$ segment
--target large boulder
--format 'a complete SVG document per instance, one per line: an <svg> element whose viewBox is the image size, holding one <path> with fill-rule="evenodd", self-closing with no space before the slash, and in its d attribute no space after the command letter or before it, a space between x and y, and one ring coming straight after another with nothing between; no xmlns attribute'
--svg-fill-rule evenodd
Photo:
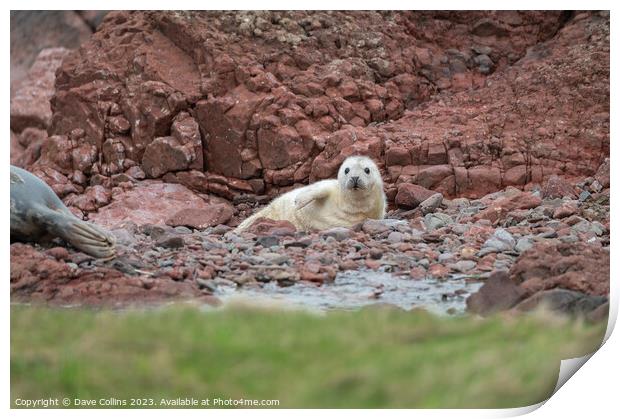
<svg viewBox="0 0 620 419"><path fill-rule="evenodd" d="M54 93L55 72L69 51L64 48L49 48L41 51L25 76L18 84L11 96L10 112L11 120L11 131L19 133L28 127L47 129L51 121L52 113L50 105L50 100Z"/></svg>

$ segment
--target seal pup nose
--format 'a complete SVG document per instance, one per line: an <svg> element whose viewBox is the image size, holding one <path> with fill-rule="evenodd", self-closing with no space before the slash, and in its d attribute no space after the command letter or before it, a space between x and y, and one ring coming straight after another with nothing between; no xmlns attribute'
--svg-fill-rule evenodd
<svg viewBox="0 0 620 419"><path fill-rule="evenodd" d="M351 179L353 182L354 187L357 187L359 182L359 176L355 176L351 177Z"/></svg>

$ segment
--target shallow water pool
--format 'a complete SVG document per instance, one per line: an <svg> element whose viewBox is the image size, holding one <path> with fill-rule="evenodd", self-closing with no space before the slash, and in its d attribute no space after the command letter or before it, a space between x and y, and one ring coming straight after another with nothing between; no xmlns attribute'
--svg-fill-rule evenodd
<svg viewBox="0 0 620 419"><path fill-rule="evenodd" d="M232 286L219 286L215 294L225 302L237 299L246 299L254 301L270 301L301 308L322 311L341 309L342 310L351 310L374 304L390 304L406 310L422 308L438 314L462 314L465 310L465 301L468 296L479 289L483 282L464 276L456 276L443 280L430 278L419 280L395 276L390 273L365 270L340 272L333 283L317 284L302 282L289 286L283 287L274 282L239 288Z"/></svg>

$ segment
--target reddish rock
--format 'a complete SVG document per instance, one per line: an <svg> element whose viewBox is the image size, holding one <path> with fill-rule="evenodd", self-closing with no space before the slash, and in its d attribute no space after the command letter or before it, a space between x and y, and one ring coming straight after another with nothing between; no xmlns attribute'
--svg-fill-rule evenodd
<svg viewBox="0 0 620 419"><path fill-rule="evenodd" d="M55 247L45 251L45 254L49 255L58 260L69 260L69 253L67 249L63 247Z"/></svg>
<svg viewBox="0 0 620 419"><path fill-rule="evenodd" d="M610 161L607 157L599 167L595 175L596 180L600 183L603 188L610 188Z"/></svg>
<svg viewBox="0 0 620 419"><path fill-rule="evenodd" d="M547 181L542 191L543 198L550 199L567 197L571 199L575 199L576 197L575 191L573 186L566 180L556 175L552 175Z"/></svg>
<svg viewBox="0 0 620 419"><path fill-rule="evenodd" d="M11 130L18 133L29 127L47 129L51 121L52 113L50 106L50 100L54 93L55 72L64 58L70 51L63 48L49 48L41 51L24 79L20 81L18 86L12 94L10 108Z"/></svg>
<svg viewBox="0 0 620 419"><path fill-rule="evenodd" d="M85 269L73 267L61 260L36 250L32 246L14 242L11 246L11 301L31 303L35 302L61 306L67 305L120 307L127 306L145 305L166 301L196 299L211 304L218 301L205 296L195 281L176 281L168 277L155 278L144 276L130 276L111 268L97 265Z"/></svg>
<svg viewBox="0 0 620 419"><path fill-rule="evenodd" d="M468 311L474 313L484 315L492 314L498 311L506 310L512 307L524 298L526 294L524 290L512 281L506 271L495 271L489 277L479 291L468 297L466 301Z"/></svg>
<svg viewBox="0 0 620 419"><path fill-rule="evenodd" d="M48 48L63 47L69 49L77 48L90 37L93 31L75 11L38 11L12 10L10 16L10 64L11 68L10 75L12 84L24 78L41 51ZM105 11L90 12L100 15L105 15Z"/></svg>
<svg viewBox="0 0 620 419"><path fill-rule="evenodd" d="M410 269L410 277L414 280L421 280L426 278L427 274L426 269L420 266L416 266Z"/></svg>
<svg viewBox="0 0 620 419"><path fill-rule="evenodd" d="M446 266L441 264L433 264L429 266L428 273L431 277L438 278L443 278L447 277L450 273L450 269Z"/></svg>
<svg viewBox="0 0 620 419"><path fill-rule="evenodd" d="M339 164L350 154L367 154L388 167L394 182L400 176L449 196L458 194L476 198L510 184L522 186L560 172L569 176L592 175L592 167L598 167L609 149L608 76L608 18L589 12L584 19L564 21L560 12L520 12L516 21L509 12L348 13L295 12L189 12L184 16L171 12L110 12L84 47L67 56L58 72L50 133L70 136L77 128L84 134L73 141L95 147L97 158L89 160L93 170L81 167L64 168L57 156L46 158L68 174L79 169L86 177L117 174L133 166L125 161L142 162L151 177L195 168L232 178L263 182L253 192L334 176ZM198 140L190 153L174 132L174 118L190 109L201 130L204 165L200 163ZM577 104L571 109L547 109L548 86L552 84L560 102ZM332 39L355 39L362 33L360 41L347 44L345 57ZM233 198L232 187L216 185L209 191ZM578 153L569 145L580 140L579 130L590 133ZM396 167L417 166L416 174L394 174ZM526 109L513 110L512 105L525 94ZM376 47L388 52L385 57L367 56ZM571 60L566 49L578 48L580 60ZM305 21L324 22L312 30L301 26ZM560 118L565 125L561 137L554 132ZM492 33L481 48L478 33ZM534 74L545 73L549 83L539 83ZM545 55L532 46L544 44ZM499 29L511 21L508 33ZM523 56L523 65L510 65ZM577 92L587 88L594 96ZM602 59L588 60L595 53Z"/></svg>
<svg viewBox="0 0 620 419"><path fill-rule="evenodd" d="M401 166L406 166L412 164L411 156L409 150L404 147L391 147L386 150L385 157L387 167L396 165Z"/></svg>
<svg viewBox="0 0 620 419"><path fill-rule="evenodd" d="M157 138L146 147L142 162L142 167L145 173L150 177L155 178L159 177L168 172L190 169L196 169L203 170L203 155L201 137L198 124L187 112L180 112L173 122L171 128L171 136Z"/></svg>
<svg viewBox="0 0 620 419"><path fill-rule="evenodd" d="M270 128L259 128L257 134L258 154L263 167L267 169L281 169L303 161L308 158L315 143L310 139L303 139L293 127L282 126L276 129Z"/></svg>
<svg viewBox="0 0 620 419"><path fill-rule="evenodd" d="M199 209L187 208L180 211L175 214L165 222L171 226L185 226L196 229L203 229L214 226L227 223L233 216L233 210L231 206L226 204L215 204L205 208Z"/></svg>
<svg viewBox="0 0 620 419"><path fill-rule="evenodd" d="M453 174L452 166L447 165L435 165L425 168L421 168L415 178L417 184L426 188L432 188L437 185L442 181Z"/></svg>
<svg viewBox="0 0 620 419"><path fill-rule="evenodd" d="M400 207L411 209L415 208L423 202L435 194L436 193L419 185L407 183L402 183L398 185L398 191L395 198L395 203Z"/></svg>
<svg viewBox="0 0 620 419"><path fill-rule="evenodd" d="M142 167L147 176L153 178L157 178L168 172L188 169L190 163L193 159L189 151L185 148L174 137L161 137L156 139L146 147L142 163Z"/></svg>
<svg viewBox="0 0 620 419"><path fill-rule="evenodd" d="M279 220L275 220L264 218L258 218L246 231L250 233L255 234L261 236L266 236L270 235L275 236L286 236L295 235L296 229L293 224L287 221Z"/></svg>
<svg viewBox="0 0 620 419"><path fill-rule="evenodd" d="M475 220L487 219L493 223L502 220L514 210L534 208L542 204L541 198L528 192L523 192L512 196L498 199L490 204L487 208L481 211L472 218Z"/></svg>
<svg viewBox="0 0 620 419"><path fill-rule="evenodd" d="M25 149L20 143L18 135L16 135L11 129L10 134L10 161L11 165L15 165L23 167L19 162L21 161Z"/></svg>
<svg viewBox="0 0 620 419"><path fill-rule="evenodd" d="M567 203L563 203L563 204L555 209L553 213L553 218L559 219L569 217L577 213L578 209L576 205L575 204Z"/></svg>
<svg viewBox="0 0 620 419"><path fill-rule="evenodd" d="M70 196L65 199L65 205L76 207L85 212L91 212L110 203L111 195L102 185L97 185L86 188L83 194Z"/></svg>
<svg viewBox="0 0 620 419"><path fill-rule="evenodd" d="M521 254L510 270L511 280L525 289L527 297L542 290L559 287L592 295L604 296L609 294L610 268L610 256L609 251L595 245L580 242L574 243L540 242Z"/></svg>
<svg viewBox="0 0 620 419"><path fill-rule="evenodd" d="M507 186L512 185L525 185L527 181L528 176L527 165L519 165L509 169L504 172L503 177L503 184Z"/></svg>
<svg viewBox="0 0 620 419"><path fill-rule="evenodd" d="M203 199L185 187L179 184L168 184L150 180L137 182L134 188L113 195L110 204L89 215L90 220L107 227L111 227L124 221L132 221L138 225L151 224L163 224L181 210L189 208L198 209L208 209L212 206Z"/></svg>

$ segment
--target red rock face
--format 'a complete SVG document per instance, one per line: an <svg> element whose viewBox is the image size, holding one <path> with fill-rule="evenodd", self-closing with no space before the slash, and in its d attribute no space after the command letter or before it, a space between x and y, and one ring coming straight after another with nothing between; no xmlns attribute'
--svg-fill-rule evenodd
<svg viewBox="0 0 620 419"><path fill-rule="evenodd" d="M395 198L397 185L411 183L451 196L479 197L507 186L523 187L544 181L554 174L569 178L592 176L609 151L609 19L605 14L585 13L571 16L556 12L118 12L108 14L90 40L66 57L57 73L49 132L56 146L45 149L40 162L69 177L77 169L88 179L95 175L112 176L137 165L151 178L186 179L191 170L225 178L207 191L229 199L247 193L278 193L289 186L334 176L341 161L351 154L366 154L378 160L390 198Z"/></svg>
<svg viewBox="0 0 620 419"><path fill-rule="evenodd" d="M557 287L581 292L590 295L605 296L609 294L610 264L610 253L604 249L585 243L559 244L554 243L550 244L538 244L524 253L510 270L511 279L525 290L528 296L540 291Z"/></svg>
<svg viewBox="0 0 620 419"><path fill-rule="evenodd" d="M10 15L11 37L11 49L10 53L11 69L11 80L12 84L21 80L26 74L41 51L47 48L63 47L69 49L77 48L80 44L88 39L106 12L100 11L84 12L88 17L75 11L57 11L13 10Z"/></svg>
<svg viewBox="0 0 620 419"><path fill-rule="evenodd" d="M11 96L11 130L18 133L22 132L26 127L33 127L47 129L51 121L52 113L49 102L54 93L55 71L60 66L63 59L70 51L64 48L49 48L40 52L24 79L20 81Z"/></svg>

